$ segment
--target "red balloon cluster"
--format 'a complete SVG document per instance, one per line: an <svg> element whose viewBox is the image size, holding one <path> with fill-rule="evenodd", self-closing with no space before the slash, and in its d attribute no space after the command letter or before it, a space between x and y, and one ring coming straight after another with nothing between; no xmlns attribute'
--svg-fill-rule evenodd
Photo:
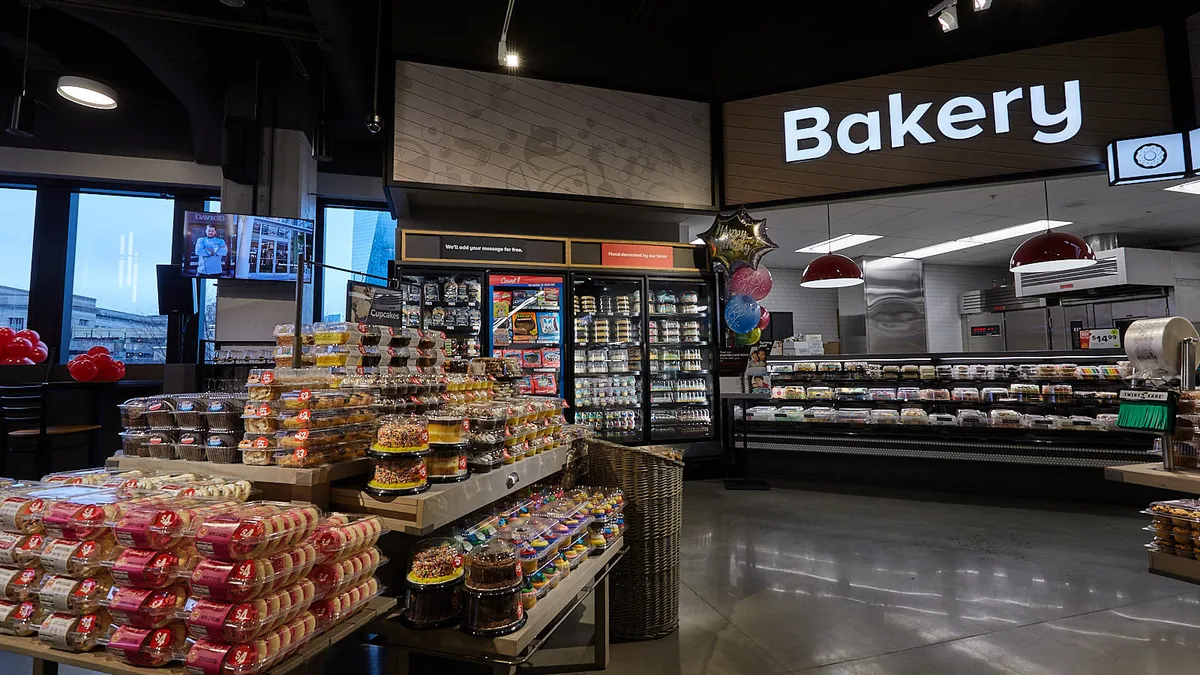
<svg viewBox="0 0 1200 675"><path fill-rule="evenodd" d="M26 329L19 331L14 331L8 327L0 327L0 365L31 365L44 362L48 356L47 346L40 339L40 335L35 331Z"/></svg>
<svg viewBox="0 0 1200 675"><path fill-rule="evenodd" d="M69 373L76 381L91 381L114 382L124 378L126 373L125 364L121 361L113 359L108 349L102 346L94 346L85 354L79 355L70 360L67 365Z"/></svg>

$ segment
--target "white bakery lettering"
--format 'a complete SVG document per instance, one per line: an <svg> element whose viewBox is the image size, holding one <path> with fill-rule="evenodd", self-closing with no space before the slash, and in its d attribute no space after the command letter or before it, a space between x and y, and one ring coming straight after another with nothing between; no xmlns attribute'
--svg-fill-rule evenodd
<svg viewBox="0 0 1200 675"><path fill-rule="evenodd" d="M882 150L881 110L848 114L839 121L833 136L827 130L831 122L829 110L822 107L810 107L784 112L785 162L790 163L820 159L832 150L835 136L839 148L849 155ZM1029 87L1030 115L1038 129L1032 136L1037 143L1056 144L1070 140L1081 130L1082 112L1079 80L1070 80L1063 83L1065 102L1062 111L1053 113L1048 110L1044 85ZM987 118L986 104L974 96L957 96L943 103L936 113L936 128L944 137L953 140L966 140L983 133L981 122ZM906 110L902 93L893 93L888 96L889 143L891 148L903 148L910 139L921 145L934 143L935 139L923 125L924 116L934 104L924 101ZM991 97L994 134L1005 134L1011 131L1009 105L1025 96L1024 88L992 92ZM1057 131L1049 130L1061 126Z"/></svg>

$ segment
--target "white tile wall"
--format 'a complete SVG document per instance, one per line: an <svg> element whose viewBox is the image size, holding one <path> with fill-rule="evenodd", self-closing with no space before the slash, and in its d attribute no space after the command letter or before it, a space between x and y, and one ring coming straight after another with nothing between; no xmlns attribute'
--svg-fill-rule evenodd
<svg viewBox="0 0 1200 675"><path fill-rule="evenodd" d="M837 291L805 289L800 287L800 277L803 270L771 268L773 283L771 292L760 304L770 311L791 312L793 316L794 333L798 335L820 333L825 341L838 341Z"/></svg>
<svg viewBox="0 0 1200 675"><path fill-rule="evenodd" d="M959 296L965 291L992 287L994 282L1012 284L1011 274L1003 268L991 268L972 266L957 266L924 264L923 269L923 280L925 303L928 352L963 352L962 327L959 311Z"/></svg>

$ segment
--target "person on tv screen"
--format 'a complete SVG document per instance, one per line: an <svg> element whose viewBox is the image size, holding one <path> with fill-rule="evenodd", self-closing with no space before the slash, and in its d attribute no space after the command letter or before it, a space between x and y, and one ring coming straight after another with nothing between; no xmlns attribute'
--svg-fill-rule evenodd
<svg viewBox="0 0 1200 675"><path fill-rule="evenodd" d="M211 225L206 228L205 236L196 239L195 252L198 258L198 264L197 273L201 275L221 275L224 270L224 259L228 254L228 248L224 239L218 235L217 229Z"/></svg>

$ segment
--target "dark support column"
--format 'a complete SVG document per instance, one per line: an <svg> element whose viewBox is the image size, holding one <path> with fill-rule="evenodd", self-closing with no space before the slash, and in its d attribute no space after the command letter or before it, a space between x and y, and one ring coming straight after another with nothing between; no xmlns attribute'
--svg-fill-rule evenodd
<svg viewBox="0 0 1200 675"><path fill-rule="evenodd" d="M201 314L173 314L168 316L167 363L198 363ZM184 252L183 223L184 213L190 211L204 211L205 199L188 196L177 196L174 201L173 235L171 264L178 264L183 258ZM199 288L203 283L199 280L192 280L196 287L195 296L198 302L202 301Z"/></svg>
<svg viewBox="0 0 1200 675"><path fill-rule="evenodd" d="M69 351L71 332L71 298L75 257L75 227L77 208L77 195L70 190L59 187L43 187L38 190L35 212L35 224L31 260L31 273L28 318L27 326L38 331L57 363L64 363L70 358Z"/></svg>
<svg viewBox="0 0 1200 675"><path fill-rule="evenodd" d="M1173 119L1176 130L1186 132L1197 127L1197 101L1195 97L1195 83L1200 65L1192 55L1197 39L1191 32L1200 30L1200 15L1194 15L1190 17L1175 19L1167 22L1163 25L1167 71L1169 82Z"/></svg>

